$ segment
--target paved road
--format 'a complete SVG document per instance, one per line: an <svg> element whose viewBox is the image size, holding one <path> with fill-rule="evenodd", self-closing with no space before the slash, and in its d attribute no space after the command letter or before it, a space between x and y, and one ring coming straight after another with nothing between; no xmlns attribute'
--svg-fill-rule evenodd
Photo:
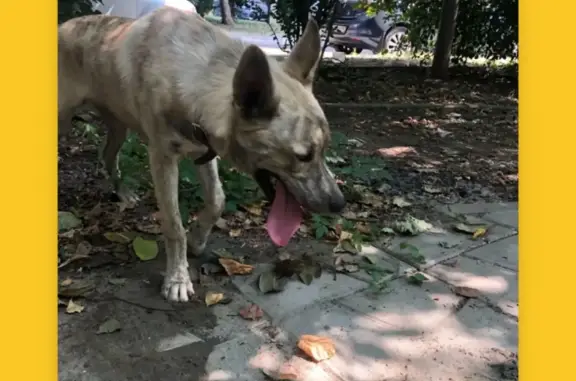
<svg viewBox="0 0 576 381"><path fill-rule="evenodd" d="M240 31L230 31L229 33L233 38L238 39L251 44L254 44L262 48L265 48L267 52L272 52L276 51L281 52L277 44L274 40L272 36L249 33L244 32ZM361 53L362 56L369 56L374 54L366 50ZM326 48L326 52L330 53L334 52L334 49L330 47Z"/></svg>

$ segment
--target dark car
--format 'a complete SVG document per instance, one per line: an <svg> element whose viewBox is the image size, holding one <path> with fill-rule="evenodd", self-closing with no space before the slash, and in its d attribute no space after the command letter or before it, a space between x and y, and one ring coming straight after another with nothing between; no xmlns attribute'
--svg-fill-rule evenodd
<svg viewBox="0 0 576 381"><path fill-rule="evenodd" d="M387 52L400 52L406 50L408 47L407 39L408 27L407 23L398 20L389 13L382 11L373 16L368 16L364 10L357 8L358 0L349 0L338 5L337 14L330 36L329 45L336 50L348 54L354 51L359 53L363 50L370 50L376 53Z"/></svg>

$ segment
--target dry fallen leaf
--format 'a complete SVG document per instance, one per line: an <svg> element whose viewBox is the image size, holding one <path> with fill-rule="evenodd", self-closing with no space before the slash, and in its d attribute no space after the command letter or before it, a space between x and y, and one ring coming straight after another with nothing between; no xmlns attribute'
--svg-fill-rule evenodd
<svg viewBox="0 0 576 381"><path fill-rule="evenodd" d="M261 308L257 305L256 304L252 304L244 308L239 311L239 315L243 318L247 320L258 320L263 317L263 312Z"/></svg>
<svg viewBox="0 0 576 381"><path fill-rule="evenodd" d="M442 192L443 191L439 188L433 187L428 185L424 185L423 190L428 193L433 194L437 194Z"/></svg>
<svg viewBox="0 0 576 381"><path fill-rule="evenodd" d="M366 234L371 234L372 230L369 224L367 223L361 222L359 222L355 224L355 228L359 233Z"/></svg>
<svg viewBox="0 0 576 381"><path fill-rule="evenodd" d="M477 239L484 236L486 234L487 230L484 228L477 228L473 234L472 239Z"/></svg>
<svg viewBox="0 0 576 381"><path fill-rule="evenodd" d="M76 313L80 313L83 311L85 307L79 304L75 303L74 303L72 299L70 299L67 305L66 309L66 313L71 314Z"/></svg>
<svg viewBox="0 0 576 381"><path fill-rule="evenodd" d="M87 258L90 253L92 249L92 245L88 242L87 241L83 241L78 244L74 256L81 257L85 257Z"/></svg>
<svg viewBox="0 0 576 381"><path fill-rule="evenodd" d="M339 238L339 242L343 241L350 240L353 238L353 233L346 231L341 231Z"/></svg>
<svg viewBox="0 0 576 381"><path fill-rule="evenodd" d="M241 235L242 231L241 229L231 229L229 232L229 236L232 237L239 237Z"/></svg>
<svg viewBox="0 0 576 381"><path fill-rule="evenodd" d="M117 320L112 318L107 320L99 326L99 327L96 333L99 334L107 334L115 332L121 330L121 323Z"/></svg>
<svg viewBox="0 0 576 381"><path fill-rule="evenodd" d="M58 266L59 269L64 267L75 261L83 259L87 259L90 258L89 256L85 255L73 255L73 256L69 258L60 264Z"/></svg>
<svg viewBox="0 0 576 381"><path fill-rule="evenodd" d="M458 287L454 287L454 293L460 296L461 296L469 298L475 298L480 296L481 294L479 290L469 287L464 286L460 286Z"/></svg>
<svg viewBox="0 0 576 381"><path fill-rule="evenodd" d="M277 292L283 291L288 282L289 278L283 277L278 277L274 271L268 271L270 272L265 272L260 275L258 281L258 288L262 293Z"/></svg>
<svg viewBox="0 0 576 381"><path fill-rule="evenodd" d="M60 284L58 288L58 295L64 297L82 297L89 293L95 289L95 282L92 280L79 279L75 279L74 281L66 285Z"/></svg>
<svg viewBox="0 0 576 381"><path fill-rule="evenodd" d="M218 303L224 299L224 294L222 293L212 291L208 291L205 296L205 302L206 306L210 306Z"/></svg>
<svg viewBox="0 0 576 381"><path fill-rule="evenodd" d="M227 221L223 218L219 218L215 224L215 226L219 229L223 231L228 231L229 229L227 223Z"/></svg>
<svg viewBox="0 0 576 381"><path fill-rule="evenodd" d="M246 275L252 273L254 267L250 265L240 263L232 259L226 258L218 258L219 262L229 276L236 275Z"/></svg>
<svg viewBox="0 0 576 381"><path fill-rule="evenodd" d="M254 204L252 205L242 205L241 207L249 213L257 216L261 216L262 214L262 205L260 204Z"/></svg>
<svg viewBox="0 0 576 381"><path fill-rule="evenodd" d="M161 233L161 226L157 223L153 221L151 222L146 222L138 223L136 227L137 230L144 233L150 234L157 235Z"/></svg>
<svg viewBox="0 0 576 381"><path fill-rule="evenodd" d="M412 204L404 199L403 197L397 196L393 198L392 203L394 205L401 208L409 206L413 205Z"/></svg>
<svg viewBox="0 0 576 381"><path fill-rule="evenodd" d="M321 336L309 335L302 335L298 342L298 348L300 349L315 361L321 361L329 359L335 355L336 351L333 341L329 338Z"/></svg>

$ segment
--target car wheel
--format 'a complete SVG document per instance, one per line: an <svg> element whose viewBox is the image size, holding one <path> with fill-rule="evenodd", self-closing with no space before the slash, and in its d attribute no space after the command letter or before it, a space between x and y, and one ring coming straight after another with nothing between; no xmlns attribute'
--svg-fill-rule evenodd
<svg viewBox="0 0 576 381"><path fill-rule="evenodd" d="M350 54L355 50L352 47L343 45L336 45L334 48L336 51L345 53L346 55Z"/></svg>
<svg viewBox="0 0 576 381"><path fill-rule="evenodd" d="M391 29L383 38L381 42L381 46L379 48L379 52L386 52L397 53L409 50L409 44L407 41L408 33L408 29L402 26L398 26Z"/></svg>

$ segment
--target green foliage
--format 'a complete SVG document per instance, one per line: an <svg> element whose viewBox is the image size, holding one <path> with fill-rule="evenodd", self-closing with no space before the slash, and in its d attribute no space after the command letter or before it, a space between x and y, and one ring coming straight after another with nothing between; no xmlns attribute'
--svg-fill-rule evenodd
<svg viewBox="0 0 576 381"><path fill-rule="evenodd" d="M93 1L87 0L58 0L58 22L59 24L67 20L72 18L90 14L100 13L93 10ZM94 0L94 1L101 2L100 0Z"/></svg>
<svg viewBox="0 0 576 381"><path fill-rule="evenodd" d="M457 61L482 57L492 60L511 58L515 59L519 56L517 51L518 35L518 0L460 0L454 41L452 49L452 56ZM363 0L357 5L366 10L370 14L374 14L381 10L394 14L399 12L401 19L409 23L410 27L410 39L416 54L424 54L432 52L437 32L442 8L442 0L378 0L371 2Z"/></svg>
<svg viewBox="0 0 576 381"><path fill-rule="evenodd" d="M213 0L195 0L191 2L195 5L198 14L202 16L203 16L210 12L213 8L213 4L214 4Z"/></svg>
<svg viewBox="0 0 576 381"><path fill-rule="evenodd" d="M307 1L295 0L270 0L270 15L275 19L286 39L285 44L288 46L280 46L284 49L289 47L292 48L303 32L308 20L310 12L310 7L317 2L314 0ZM339 0L319 0L316 5L317 9L314 15L315 20L321 29L326 24L333 9Z"/></svg>

